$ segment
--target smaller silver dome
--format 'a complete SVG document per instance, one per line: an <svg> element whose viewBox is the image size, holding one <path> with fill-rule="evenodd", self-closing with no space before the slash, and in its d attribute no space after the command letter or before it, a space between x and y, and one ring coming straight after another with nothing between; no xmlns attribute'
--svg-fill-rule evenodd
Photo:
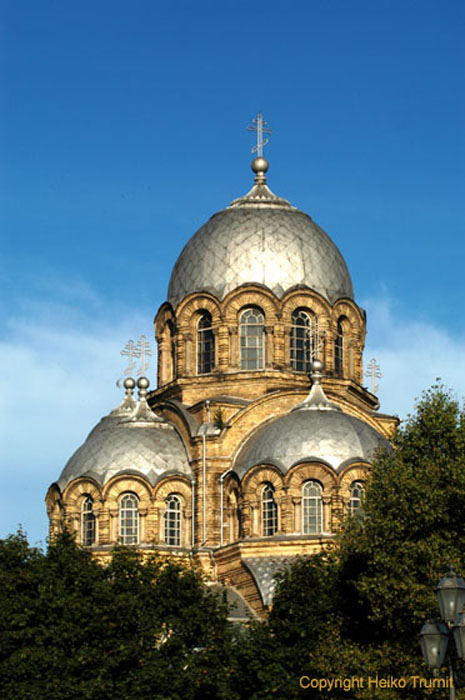
<svg viewBox="0 0 465 700"><path fill-rule="evenodd" d="M248 439L235 460L234 470L240 478L252 467L261 464L271 464L279 468L284 475L296 464L303 461L319 461L327 464L337 471L349 464L360 461L370 462L375 451L380 447L391 451L388 441L372 427L360 420L339 410L330 408L307 410L303 404L299 409L274 420L261 428Z"/></svg>
<svg viewBox="0 0 465 700"><path fill-rule="evenodd" d="M102 486L114 476L120 474L138 474L145 477L153 485L163 476L178 473L190 476L191 471L186 450L181 437L174 426L154 415L147 404L145 398L141 399L135 408L130 401L132 397L127 396L119 407L103 418L93 429L82 446L74 453L63 470L57 483L62 492L73 479L86 476L94 479Z"/></svg>

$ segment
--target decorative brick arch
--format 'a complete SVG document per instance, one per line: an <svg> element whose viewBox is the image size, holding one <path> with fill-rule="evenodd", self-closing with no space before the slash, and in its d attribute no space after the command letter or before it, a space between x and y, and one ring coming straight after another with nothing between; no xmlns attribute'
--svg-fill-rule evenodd
<svg viewBox="0 0 465 700"><path fill-rule="evenodd" d="M299 290L295 290L284 297L282 304L282 318L284 323L290 325L292 321L292 313L299 308L304 308L309 310L313 316L315 316L324 321L331 316L332 309L328 302L318 295L310 291L306 292Z"/></svg>
<svg viewBox="0 0 465 700"><path fill-rule="evenodd" d="M350 496L350 486L355 481L359 481L366 482L371 472L371 467L367 464L348 465L340 475L340 488L342 498L349 500Z"/></svg>
<svg viewBox="0 0 465 700"><path fill-rule="evenodd" d="M246 497L255 499L260 497L262 485L266 482L271 483L277 492L283 488L284 482L283 477L279 469L271 465L261 465L251 468L242 480L244 496Z"/></svg>
<svg viewBox="0 0 465 700"><path fill-rule="evenodd" d="M365 321L358 307L354 303L349 300L338 300L334 306L331 315L333 322L337 323L337 320L341 317L345 317L350 324L351 331L354 333L364 337L365 333Z"/></svg>
<svg viewBox="0 0 465 700"><path fill-rule="evenodd" d="M183 479L176 476L172 476L162 480L154 489L154 497L155 505L159 506L164 506L167 497L172 494L180 495L184 508L190 508L191 490L191 484Z"/></svg>
<svg viewBox="0 0 465 700"><path fill-rule="evenodd" d="M293 467L286 476L286 484L289 488L289 494L298 498L301 494L302 487L305 482L311 480L317 481L321 484L325 495L331 495L338 484L338 478L333 469L325 464L314 462L310 463L301 463Z"/></svg>
<svg viewBox="0 0 465 700"><path fill-rule="evenodd" d="M150 501L152 493L151 487L148 481L141 476L135 475L122 474L114 477L104 486L104 496L108 505L118 503L122 494L126 492L132 492L139 498L139 502L145 505Z"/></svg>
<svg viewBox="0 0 465 700"><path fill-rule="evenodd" d="M192 332L196 329L196 320L200 315L200 311L207 311L211 314L213 324L216 325L220 322L221 314L220 305L216 297L202 293L188 298L188 300L181 303L176 312L176 318L179 326L188 326Z"/></svg>
<svg viewBox="0 0 465 700"><path fill-rule="evenodd" d="M86 477L82 477L72 481L65 489L63 498L67 508L76 508L80 509L83 498L87 495L91 496L96 503L102 499L102 490L99 484L93 479Z"/></svg>
<svg viewBox="0 0 465 700"><path fill-rule="evenodd" d="M170 322L174 325L175 323L175 313L170 303L165 302L160 308L155 318L154 324L155 326L155 335L158 343L162 336L167 323Z"/></svg>
<svg viewBox="0 0 465 700"><path fill-rule="evenodd" d="M280 313L280 304L276 297L266 289L259 287L249 286L251 287L240 288L233 291L226 297L223 303L223 312L225 320L228 325L237 325L240 312L247 307L258 307L263 311L265 318L265 323L271 325L275 324Z"/></svg>

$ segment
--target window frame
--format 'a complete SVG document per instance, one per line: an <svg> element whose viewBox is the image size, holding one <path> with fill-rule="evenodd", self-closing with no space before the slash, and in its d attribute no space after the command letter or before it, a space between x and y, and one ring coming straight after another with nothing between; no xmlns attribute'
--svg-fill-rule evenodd
<svg viewBox="0 0 465 700"><path fill-rule="evenodd" d="M363 512L363 500L366 491L365 484L362 480L356 479L350 484L349 491L350 495L348 507L350 517L353 516L362 512ZM354 492L355 488L360 490L360 496L354 496Z"/></svg>
<svg viewBox="0 0 465 700"><path fill-rule="evenodd" d="M182 543L182 501L179 495L174 493L170 493L165 500L166 509L164 515L164 541L167 546L179 547ZM177 503L177 508L170 508L170 503ZM173 538L176 541L169 541ZM175 534L170 534L170 532Z"/></svg>
<svg viewBox="0 0 465 700"><path fill-rule="evenodd" d="M344 332L343 319L339 318L337 322L336 335L334 342L334 369L336 377L344 378L344 356L345 352L344 343Z"/></svg>
<svg viewBox="0 0 465 700"><path fill-rule="evenodd" d="M120 496L119 507L119 540L122 545L135 545L139 544L140 538L140 525L139 502L138 496L132 492L125 492ZM133 505L130 509L125 505L130 500ZM135 514L133 518L129 519L127 515L131 513ZM132 523L124 522L130 519ZM129 533L126 528L131 528Z"/></svg>
<svg viewBox="0 0 465 700"><path fill-rule="evenodd" d="M261 494L262 526L262 537L270 537L276 534L278 527L278 506L275 499L275 488L270 482L266 482L263 486ZM268 492L271 496L270 498L266 498Z"/></svg>
<svg viewBox="0 0 465 700"><path fill-rule="evenodd" d="M317 322L307 308L298 307L293 312L291 318L290 349L290 365L293 371L308 373L310 372L310 364L312 360L313 348L313 339L312 335ZM297 324L295 320L303 317L308 322L304 324ZM302 359L298 358L298 352L302 353ZM301 368L297 365L301 363Z"/></svg>
<svg viewBox="0 0 465 700"><path fill-rule="evenodd" d="M239 317L239 341L240 363L240 369L244 371L250 371L263 370L265 367L265 315L259 307L253 306L249 306L242 310ZM257 318L256 322L246 320L252 317Z"/></svg>
<svg viewBox="0 0 465 700"><path fill-rule="evenodd" d="M89 494L86 494L82 501L81 508L81 545L87 547L93 546L96 542L96 519L93 511L94 503L93 497Z"/></svg>
<svg viewBox="0 0 465 700"><path fill-rule="evenodd" d="M197 323L197 334L196 338L197 358L197 375L202 375L209 374L214 370L215 364L215 337L213 331L213 323L210 311L203 311L199 317ZM209 325L201 328L201 325L204 320L208 321Z"/></svg>
<svg viewBox="0 0 465 700"><path fill-rule="evenodd" d="M320 482L314 479L304 481L302 488L302 534L309 535L320 535L324 532L323 509L323 488ZM318 493L315 495L306 493L309 487L318 489ZM314 526L312 522L314 520Z"/></svg>

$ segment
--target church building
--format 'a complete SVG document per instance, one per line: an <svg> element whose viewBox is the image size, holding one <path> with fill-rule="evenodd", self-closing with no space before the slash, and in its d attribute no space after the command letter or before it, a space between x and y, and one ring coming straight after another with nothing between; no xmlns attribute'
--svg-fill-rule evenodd
<svg viewBox="0 0 465 700"><path fill-rule="evenodd" d="M268 163L260 151L251 166L256 178L250 191L213 216L188 240L172 271L166 299L155 315L155 337L157 342L158 384L152 389L147 378L126 378L123 402L99 422L50 487L46 498L51 536L64 527L76 532L77 541L104 561L118 542L148 552L197 560L211 581L226 586L230 598L241 602L243 608L261 616L272 603L274 574L293 557L318 552L333 537L342 519L357 512L363 499L364 485L373 455L380 448L388 449L398 420L378 412L378 399L363 386L363 356L367 316L354 299L352 281L344 259L333 241L310 217L267 188Z"/></svg>

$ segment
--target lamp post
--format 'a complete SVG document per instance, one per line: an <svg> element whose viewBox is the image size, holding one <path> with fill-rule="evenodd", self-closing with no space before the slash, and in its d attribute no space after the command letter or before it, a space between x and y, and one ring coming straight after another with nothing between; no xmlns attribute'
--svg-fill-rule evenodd
<svg viewBox="0 0 465 700"><path fill-rule="evenodd" d="M430 620L424 624L420 633L420 644L425 662L436 675L448 656L450 700L456 700L455 690L451 656L449 643L452 636L454 637L459 658L465 659L465 614L463 610L465 602L465 583L462 577L456 575L451 568L447 575L440 580L436 589L441 617L441 623Z"/></svg>

